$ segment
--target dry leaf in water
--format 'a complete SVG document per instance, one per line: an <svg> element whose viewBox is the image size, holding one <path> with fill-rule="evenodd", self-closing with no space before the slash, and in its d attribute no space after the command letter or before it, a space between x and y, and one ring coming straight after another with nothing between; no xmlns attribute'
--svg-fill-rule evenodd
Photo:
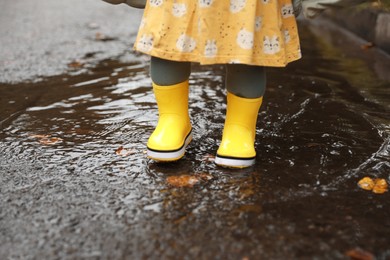
<svg viewBox="0 0 390 260"><path fill-rule="evenodd" d="M180 176L169 176L167 179L167 183L175 187L192 187L196 184L200 182L200 179L194 176L186 175L182 175Z"/></svg>
<svg viewBox="0 0 390 260"><path fill-rule="evenodd" d="M361 44L361 49L366 50L375 46L374 43L370 42L367 43L362 45Z"/></svg>
<svg viewBox="0 0 390 260"><path fill-rule="evenodd" d="M348 250L350 251L346 252L346 257L347 255L350 259L357 260L374 260L375 258L371 253L363 250L359 248L355 248L357 249Z"/></svg>
<svg viewBox="0 0 390 260"><path fill-rule="evenodd" d="M369 177L365 177L359 181L358 184L359 187L365 190L372 190L375 184L373 180Z"/></svg>
<svg viewBox="0 0 390 260"><path fill-rule="evenodd" d="M375 184L372 190L373 192L377 194L381 194L387 192L388 190L388 185L385 179L376 179L374 180Z"/></svg>
<svg viewBox="0 0 390 260"><path fill-rule="evenodd" d="M43 138L39 140L40 143L46 145L53 145L59 143L63 141L63 139L55 137L50 137L46 138Z"/></svg>
<svg viewBox="0 0 390 260"><path fill-rule="evenodd" d="M39 139L38 142L44 145L53 145L61 142L64 140L61 138L55 137L51 137L48 135L30 135L30 137Z"/></svg>
<svg viewBox="0 0 390 260"><path fill-rule="evenodd" d="M122 146L120 146L115 152L117 155L124 156L124 157L135 153L135 151L134 150L130 150L125 148Z"/></svg>
<svg viewBox="0 0 390 260"><path fill-rule="evenodd" d="M365 190L369 190L377 194L381 194L387 192L388 190L388 185L385 179L382 179L378 178L373 180L373 179L369 177L365 177L359 181L358 184L359 187Z"/></svg>
<svg viewBox="0 0 390 260"><path fill-rule="evenodd" d="M206 181L213 179L213 176L209 174L205 173L202 173L196 176L199 177L201 180Z"/></svg>
<svg viewBox="0 0 390 260"><path fill-rule="evenodd" d="M215 156L214 156L210 154L207 154L202 157L202 161L209 161L213 162L215 160Z"/></svg>

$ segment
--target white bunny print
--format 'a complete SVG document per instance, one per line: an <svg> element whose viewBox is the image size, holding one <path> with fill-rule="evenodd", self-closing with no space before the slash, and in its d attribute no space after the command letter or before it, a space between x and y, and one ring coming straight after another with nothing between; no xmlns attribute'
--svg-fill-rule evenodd
<svg viewBox="0 0 390 260"><path fill-rule="evenodd" d="M263 39L263 52L266 54L274 54L280 51L280 48L279 39L277 36L273 36L271 39L269 36L265 36Z"/></svg>
<svg viewBox="0 0 390 260"><path fill-rule="evenodd" d="M162 5L163 4L163 0L150 0L150 5L153 7L158 7Z"/></svg>
<svg viewBox="0 0 390 260"><path fill-rule="evenodd" d="M217 54L218 49L215 40L207 40L205 47L205 50L204 55L209 58L212 58L216 56Z"/></svg>
<svg viewBox="0 0 390 260"><path fill-rule="evenodd" d="M153 36L151 35L143 35L137 43L137 49L141 50L139 51L147 52L151 51L151 50L153 47Z"/></svg>
<svg viewBox="0 0 390 260"><path fill-rule="evenodd" d="M202 8L206 8L211 6L213 2L213 0L199 0L199 6Z"/></svg>
<svg viewBox="0 0 390 260"><path fill-rule="evenodd" d="M254 38L254 34L251 32L244 29L241 29L238 34L236 41L239 46L244 49L251 49L253 48Z"/></svg>
<svg viewBox="0 0 390 260"><path fill-rule="evenodd" d="M245 6L246 4L246 0L230 0L230 11L233 13L237 13L241 11Z"/></svg>
<svg viewBox="0 0 390 260"><path fill-rule="evenodd" d="M187 8L186 4L182 3L174 3L172 9L172 14L176 17L181 17L187 13Z"/></svg>
<svg viewBox="0 0 390 260"><path fill-rule="evenodd" d="M293 17L294 16L294 12L292 4L285 4L287 5L283 5L281 9L282 17L285 18Z"/></svg>
<svg viewBox="0 0 390 260"><path fill-rule="evenodd" d="M177 49L181 52L191 52L195 49L196 45L196 41L192 38L191 37L184 34L181 34L178 39L176 43L176 45Z"/></svg>

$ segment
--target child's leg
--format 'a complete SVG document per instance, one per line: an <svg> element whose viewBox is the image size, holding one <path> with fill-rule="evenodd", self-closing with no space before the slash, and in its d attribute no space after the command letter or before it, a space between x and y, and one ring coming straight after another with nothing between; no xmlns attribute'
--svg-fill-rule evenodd
<svg viewBox="0 0 390 260"><path fill-rule="evenodd" d="M191 70L191 64L188 62L180 62L170 61L152 57L151 62L151 75L153 83L153 88L158 107L159 115L159 119L156 128L148 140L147 149L147 153L150 158L159 161L174 161L179 159L185 154L185 148L191 140L191 126L188 111L188 95L189 89L188 80Z"/></svg>
<svg viewBox="0 0 390 260"><path fill-rule="evenodd" d="M229 92L237 96L244 98L257 98L263 96L265 92L266 84L266 78L265 67L257 66L252 66L241 64L228 64L226 67L227 72L226 75L226 87Z"/></svg>
<svg viewBox="0 0 390 260"><path fill-rule="evenodd" d="M227 99L227 110L222 140L215 160L216 164L224 166L241 168L250 166L254 164L256 153L254 147L256 128L257 115L262 102L262 97L265 91L265 71L264 67L252 66L236 64L227 65L226 85L228 90Z"/></svg>
<svg viewBox="0 0 390 260"><path fill-rule="evenodd" d="M151 76L153 83L154 83L160 86L169 86L173 85L187 81L190 75L191 71L191 62L181 62L166 60L155 57L151 57Z"/></svg>

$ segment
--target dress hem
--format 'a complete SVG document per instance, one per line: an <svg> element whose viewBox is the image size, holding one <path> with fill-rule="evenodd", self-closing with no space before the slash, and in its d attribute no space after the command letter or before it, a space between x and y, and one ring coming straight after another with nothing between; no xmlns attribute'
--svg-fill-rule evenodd
<svg viewBox="0 0 390 260"><path fill-rule="evenodd" d="M226 64L243 64L256 66L279 67L284 67L291 62L299 60L302 56L301 52L300 50L292 53L289 53L284 61L284 62L277 61L277 58L260 58L254 59L247 56L239 56L235 55L229 56L221 56L209 58L205 56L194 55L190 53L175 53L177 52L170 53L153 48L150 52L143 51L138 49L134 46L134 50L137 52L163 59L181 62L191 62L198 63L201 65Z"/></svg>

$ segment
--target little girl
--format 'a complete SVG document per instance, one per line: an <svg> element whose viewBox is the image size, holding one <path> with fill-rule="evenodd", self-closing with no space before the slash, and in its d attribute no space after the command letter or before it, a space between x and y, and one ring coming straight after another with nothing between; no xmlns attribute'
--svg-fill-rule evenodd
<svg viewBox="0 0 390 260"><path fill-rule="evenodd" d="M131 6L141 8L146 4L144 14L135 44L135 50L151 56L151 76L159 113L158 125L147 142L147 155L157 161L175 161L184 156L186 147L192 139L192 129L188 111L189 78L191 71L191 62L203 64L226 64L227 110L221 143L217 152L215 163L222 166L242 168L254 165L256 154L254 146L258 111L262 103L266 82L264 67L283 67L301 57L297 27L294 13L302 7L305 16L311 18L330 7L338 7L355 5L366 0L292 0L263 0L103 0L114 4L125 3Z"/></svg>
<svg viewBox="0 0 390 260"><path fill-rule="evenodd" d="M184 156L186 147L192 139L192 129L188 110L189 78L191 71L191 62L203 64L226 64L227 110L221 143L216 155L215 163L222 166L242 168L254 165L256 154L254 146L258 111L262 103L266 82L265 67L283 67L301 57L297 26L291 0L148 0L135 44L135 50L151 56L151 76L159 113L158 123L147 144L147 156L157 161L175 161Z"/></svg>

